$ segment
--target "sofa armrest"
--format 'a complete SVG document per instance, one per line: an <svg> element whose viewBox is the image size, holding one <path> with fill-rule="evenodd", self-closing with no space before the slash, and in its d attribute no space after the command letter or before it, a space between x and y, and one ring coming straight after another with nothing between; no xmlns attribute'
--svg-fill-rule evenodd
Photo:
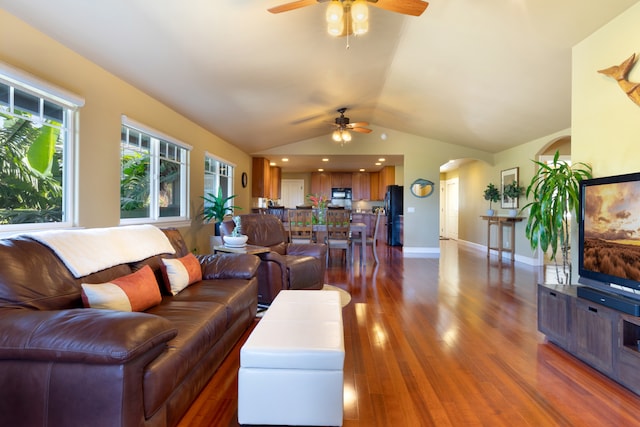
<svg viewBox="0 0 640 427"><path fill-rule="evenodd" d="M37 311L24 309L8 310L0 316L0 328L3 332L0 336L0 359L32 360L71 363L106 364L123 364L140 356L159 346L165 346L167 342L177 335L177 331L167 319L145 313L95 309L74 309L51 311Z"/></svg>
<svg viewBox="0 0 640 427"><path fill-rule="evenodd" d="M207 255L198 255L197 257L202 267L203 279L207 280L216 279L244 279L249 280L255 276L261 260L256 255L242 254L209 254Z"/></svg>
<svg viewBox="0 0 640 427"><path fill-rule="evenodd" d="M287 255L312 256L316 258L324 260L326 256L327 246L323 243L291 243L287 245Z"/></svg>

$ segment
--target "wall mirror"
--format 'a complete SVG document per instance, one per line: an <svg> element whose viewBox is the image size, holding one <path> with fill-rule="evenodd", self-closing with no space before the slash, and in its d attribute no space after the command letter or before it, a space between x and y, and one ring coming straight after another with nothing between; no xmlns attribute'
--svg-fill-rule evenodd
<svg viewBox="0 0 640 427"><path fill-rule="evenodd" d="M433 193L434 187L434 183L430 181L425 179L421 178L417 179L411 184L410 189L411 193L416 197L421 198L427 197Z"/></svg>

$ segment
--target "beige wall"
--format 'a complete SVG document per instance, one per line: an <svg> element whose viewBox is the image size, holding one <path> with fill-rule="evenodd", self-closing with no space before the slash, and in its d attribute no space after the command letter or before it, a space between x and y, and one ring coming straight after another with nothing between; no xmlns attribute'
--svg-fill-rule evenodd
<svg viewBox="0 0 640 427"><path fill-rule="evenodd" d="M633 53L640 54L640 3L638 3L573 48L573 74L572 125L573 129L572 142L572 154L574 159L592 164L595 177L640 171L640 107L631 101L612 78L599 74L597 70L620 64ZM629 80L640 83L640 65L636 64L629 76Z"/></svg>
<svg viewBox="0 0 640 427"><path fill-rule="evenodd" d="M193 146L191 154L190 205L192 218L201 209L204 184L204 155L205 151L237 164L236 183L236 205L249 209L250 203L250 188L242 189L239 178L244 170L251 176L251 160L250 156L212 134L141 91L126 83L0 9L0 47L0 60L12 66L23 70L45 81L85 98L85 105L80 112L77 152L78 156L78 199L77 226L94 227L116 226L119 222L119 152L121 117L122 113L137 121ZM203 226L201 221L194 220L190 227L181 228L190 247L204 253L207 249L209 237L213 229L212 225Z"/></svg>

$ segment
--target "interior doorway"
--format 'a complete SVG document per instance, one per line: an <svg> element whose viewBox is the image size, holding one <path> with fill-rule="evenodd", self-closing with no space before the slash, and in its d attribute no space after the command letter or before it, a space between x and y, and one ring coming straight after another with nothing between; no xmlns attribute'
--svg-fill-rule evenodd
<svg viewBox="0 0 640 427"><path fill-rule="evenodd" d="M458 240L458 225L459 203L459 180L457 177L444 181L444 199L441 206L444 206L444 213L443 217L444 221L443 234L444 238Z"/></svg>
<svg viewBox="0 0 640 427"><path fill-rule="evenodd" d="M304 204L305 195L304 194L304 179L283 179L281 182L281 201L282 205L286 208L295 208L296 206Z"/></svg>

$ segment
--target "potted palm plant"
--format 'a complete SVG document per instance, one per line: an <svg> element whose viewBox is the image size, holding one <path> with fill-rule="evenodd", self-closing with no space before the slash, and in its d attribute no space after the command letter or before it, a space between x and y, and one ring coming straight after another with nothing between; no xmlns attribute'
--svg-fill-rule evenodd
<svg viewBox="0 0 640 427"><path fill-rule="evenodd" d="M204 200L204 204L202 214L203 219L207 222L214 221L215 225L215 235L220 236L220 224L227 214L232 214L235 209L241 209L240 207L232 205L228 202L237 196L235 194L228 197L224 197L221 186L220 188L219 186L217 195L208 192L205 196L201 196Z"/></svg>
<svg viewBox="0 0 640 427"><path fill-rule="evenodd" d="M496 213L492 208L492 203L498 202L500 199L500 191L493 183L489 183L483 194L485 200L489 201L489 208L487 211L487 216L492 216Z"/></svg>
<svg viewBox="0 0 640 427"><path fill-rule="evenodd" d="M569 256L570 244L570 216L572 212L579 216L578 208L580 195L579 184L581 180L591 178L592 170L590 166L581 162L571 164L560 159L558 150L554 156L552 163L548 164L533 160L538 169L526 190L526 198L532 197L533 201L524 206L522 210L529 208L528 220L525 231L526 236L534 251L539 247L544 253L550 248L550 258L555 263L558 282L571 284L571 264ZM562 256L562 266L558 264L556 257L559 248Z"/></svg>

